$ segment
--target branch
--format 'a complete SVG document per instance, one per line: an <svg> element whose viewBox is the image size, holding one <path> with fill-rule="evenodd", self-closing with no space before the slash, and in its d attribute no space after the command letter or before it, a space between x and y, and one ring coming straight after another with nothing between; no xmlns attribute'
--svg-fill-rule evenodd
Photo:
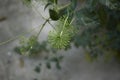
<svg viewBox="0 0 120 80"><path fill-rule="evenodd" d="M39 36L42 30L46 24L49 20L50 19L46 19L46 20L42 25L39 32L38 31L37 38Z"/></svg>
<svg viewBox="0 0 120 80"><path fill-rule="evenodd" d="M0 46L6 44L19 38L22 36L24 36L24 35L29 33L33 31L34 30L40 26L36 26L38 27L33 28L30 30L26 32L24 32L21 34L14 37L2 42L0 42Z"/></svg>

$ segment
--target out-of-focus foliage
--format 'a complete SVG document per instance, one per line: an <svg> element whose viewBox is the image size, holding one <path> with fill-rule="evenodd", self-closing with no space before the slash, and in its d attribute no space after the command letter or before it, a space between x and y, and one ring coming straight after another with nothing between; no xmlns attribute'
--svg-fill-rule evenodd
<svg viewBox="0 0 120 80"><path fill-rule="evenodd" d="M32 36L29 38L21 37L20 42L21 46L16 47L15 50L16 52L22 55L31 56L35 56L39 53L44 52L42 51L48 52L49 51L46 47L46 42L42 42L41 45L37 40L36 36Z"/></svg>
<svg viewBox="0 0 120 80"><path fill-rule="evenodd" d="M46 63L46 67L49 69L51 69L51 63L55 63L56 64L56 68L59 69L61 68L60 63L61 59L62 61L63 56L59 56L55 55L56 51L56 50L52 48L48 48L47 46L47 42L43 41L45 42L40 43L38 42L36 36L32 36L29 38L21 37L20 42L20 46L15 47L15 52L16 52L21 55L32 57L38 57L36 56L41 55L39 54L45 52L48 54L46 56L42 56L45 58L43 58ZM34 70L36 73L40 73L42 64L40 62L40 64L36 66ZM24 60L23 59L19 60L22 61L22 65L20 62L20 66L21 64L23 68L24 66ZM54 53L55 56L49 56L49 53L52 53L50 52Z"/></svg>
<svg viewBox="0 0 120 80"><path fill-rule="evenodd" d="M92 61L97 60L99 56L102 56L105 61L109 60L110 59L115 59L119 61L120 61L120 1L118 0L70 0L70 3L69 3L64 6L60 6L58 2L58 0L45 0L46 2L44 9L45 11L47 7L48 9L48 10L50 18L46 20L46 21L40 29L40 31L42 30L46 23L48 23L52 25L53 29L53 30L49 32L48 37L48 43L53 47L48 49L48 47L47 42L39 43L38 40L38 36L32 36L28 39L22 38L22 40L20 40L20 46L16 47L15 50L17 52L23 55L35 55L40 53L44 51L48 53L49 51L56 52L56 50L62 49L67 50L71 48L70 45L70 43L74 43L75 46L78 47L82 46L86 51L85 56L87 60ZM55 58L51 60L48 55L48 58L46 58L46 66L49 70L51 68L51 64L50 62L52 61L56 63L56 67L60 69L61 68L59 62L60 61L58 57ZM77 7L79 2L83 2L84 4L79 10ZM56 25L54 27L50 22L51 20L54 21L56 21ZM23 0L26 1L27 3L31 3L32 0ZM39 72L39 71L38 67L34 70ZM36 0L38 1L40 0Z"/></svg>
<svg viewBox="0 0 120 80"><path fill-rule="evenodd" d="M116 0L86 0L86 3L84 7L76 12L76 26L81 32L76 35L75 36L73 42L74 42L76 47L82 46L89 51L89 57L95 58L101 56L106 57L106 55L111 57L112 58L119 59L120 57L119 55L120 51L120 32L119 28L120 20L120 1ZM87 54L87 59L88 57L88 52ZM81 30L82 28L82 32ZM117 54L117 58L116 56Z"/></svg>
<svg viewBox="0 0 120 80"><path fill-rule="evenodd" d="M22 0L22 1L25 5L30 6L32 2L32 0Z"/></svg>

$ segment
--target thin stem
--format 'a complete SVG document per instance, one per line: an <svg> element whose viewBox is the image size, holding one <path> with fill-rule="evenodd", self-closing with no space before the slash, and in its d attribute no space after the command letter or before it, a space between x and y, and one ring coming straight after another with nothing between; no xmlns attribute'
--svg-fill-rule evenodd
<svg viewBox="0 0 120 80"><path fill-rule="evenodd" d="M33 28L29 31L25 32L24 32L21 34L7 40L2 42L0 42L0 46L6 44L19 38L22 36L24 36L24 35L29 33L33 31L34 30L40 26ZM39 35L41 31L45 25L49 20L49 19L44 18L40 12L38 11L34 5L31 5L37 12L39 14L43 17L42 18L46 20L42 26L37 36L39 36Z"/></svg>
<svg viewBox="0 0 120 80"><path fill-rule="evenodd" d="M50 21L47 22L51 25L52 28L56 30L54 26L50 23Z"/></svg>
<svg viewBox="0 0 120 80"><path fill-rule="evenodd" d="M64 28L67 22L68 18L69 15L68 15L65 20L63 26L62 30L60 34L60 37L62 35Z"/></svg>
<svg viewBox="0 0 120 80"><path fill-rule="evenodd" d="M70 26L72 24L75 19L76 18L73 18L70 23Z"/></svg>
<svg viewBox="0 0 120 80"><path fill-rule="evenodd" d="M42 30L46 24L49 20L50 19L46 19L46 20L42 25L37 35L37 38L39 36Z"/></svg>
<svg viewBox="0 0 120 80"><path fill-rule="evenodd" d="M71 5L71 2L69 2L69 3L63 6L58 8L58 10L64 9L65 8Z"/></svg>
<svg viewBox="0 0 120 80"><path fill-rule="evenodd" d="M2 42L0 42L0 46L6 44L19 38L22 36L24 36L24 35L29 33L33 31L34 30L39 27L40 26L33 28L30 30L26 32L24 32L21 34L14 37Z"/></svg>
<svg viewBox="0 0 120 80"><path fill-rule="evenodd" d="M64 28L68 19L68 16L67 16L64 22L63 28Z"/></svg>

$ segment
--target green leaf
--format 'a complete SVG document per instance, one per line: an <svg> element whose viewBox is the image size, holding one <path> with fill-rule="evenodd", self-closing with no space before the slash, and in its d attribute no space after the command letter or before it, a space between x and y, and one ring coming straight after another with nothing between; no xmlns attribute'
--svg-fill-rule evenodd
<svg viewBox="0 0 120 80"><path fill-rule="evenodd" d="M37 37L35 36L31 36L28 41L28 44L31 46L35 45L36 43L37 45Z"/></svg>
<svg viewBox="0 0 120 80"><path fill-rule="evenodd" d="M49 14L51 19L56 21L57 20L60 18L59 13L54 10L50 9L49 10Z"/></svg>
<svg viewBox="0 0 120 80"><path fill-rule="evenodd" d="M53 5L51 3L47 3L44 8L45 11L48 6Z"/></svg>
<svg viewBox="0 0 120 80"><path fill-rule="evenodd" d="M50 31L49 35L48 36L48 41L51 45L53 48L60 49L65 49L66 46L68 46L71 38L68 32L68 31L62 33L62 36L60 32Z"/></svg>

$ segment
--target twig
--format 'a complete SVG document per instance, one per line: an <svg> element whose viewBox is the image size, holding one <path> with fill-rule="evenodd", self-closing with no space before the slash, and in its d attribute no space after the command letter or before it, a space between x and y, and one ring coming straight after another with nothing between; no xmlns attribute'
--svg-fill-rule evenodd
<svg viewBox="0 0 120 80"><path fill-rule="evenodd" d="M46 19L46 20L42 25L37 35L37 37L38 37L44 27L49 20L50 19Z"/></svg>
<svg viewBox="0 0 120 80"><path fill-rule="evenodd" d="M55 28L50 22L49 20L48 22L51 26L54 30Z"/></svg>
<svg viewBox="0 0 120 80"><path fill-rule="evenodd" d="M19 38L22 36L31 32L37 28L39 27L40 26L33 28L30 30L26 32L23 32L23 33L19 35L14 37L2 42L0 42L0 46L6 44Z"/></svg>

